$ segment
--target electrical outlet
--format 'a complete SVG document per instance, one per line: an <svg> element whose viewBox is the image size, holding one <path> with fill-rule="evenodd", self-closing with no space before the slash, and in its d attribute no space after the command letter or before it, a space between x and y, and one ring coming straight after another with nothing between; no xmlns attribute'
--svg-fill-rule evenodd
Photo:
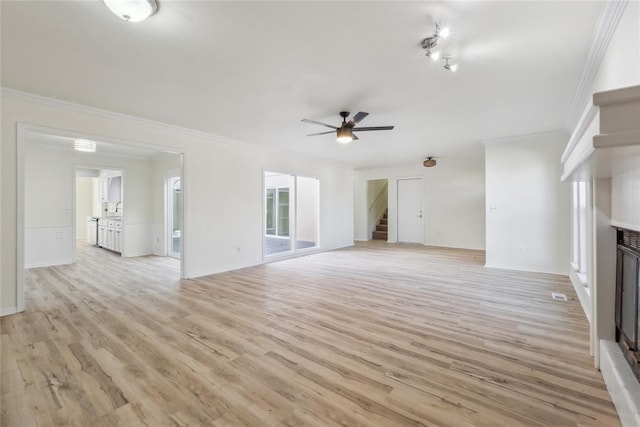
<svg viewBox="0 0 640 427"><path fill-rule="evenodd" d="M235 252L240 252L240 247L235 247Z"/></svg>

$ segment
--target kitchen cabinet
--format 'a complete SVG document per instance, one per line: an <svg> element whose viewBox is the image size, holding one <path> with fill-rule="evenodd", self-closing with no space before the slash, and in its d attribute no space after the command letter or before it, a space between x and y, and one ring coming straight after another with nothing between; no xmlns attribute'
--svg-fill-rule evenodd
<svg viewBox="0 0 640 427"><path fill-rule="evenodd" d="M109 178L110 177L102 177L100 178L99 179L99 198L100 202L108 202Z"/></svg>
<svg viewBox="0 0 640 427"><path fill-rule="evenodd" d="M98 246L120 253L122 252L123 233L122 232L122 221L118 219L101 218L98 222Z"/></svg>
<svg viewBox="0 0 640 427"><path fill-rule="evenodd" d="M99 178L99 198L100 202L117 203L122 202L122 175L115 175L113 176L106 176Z"/></svg>

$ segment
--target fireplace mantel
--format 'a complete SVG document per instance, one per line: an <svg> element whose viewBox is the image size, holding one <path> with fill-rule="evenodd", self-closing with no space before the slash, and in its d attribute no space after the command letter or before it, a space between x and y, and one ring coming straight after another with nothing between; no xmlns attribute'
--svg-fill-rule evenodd
<svg viewBox="0 0 640 427"><path fill-rule="evenodd" d="M621 201L620 193L616 193L614 184L622 175L638 174L640 170L640 86L634 86L594 94L592 102L585 110L561 158L563 169L562 181L592 182L593 193L591 200L587 275L591 293L585 293L583 284L573 283L590 323L591 350L596 368L600 369L623 426L640 426L640 384L633 375L615 340L616 227L640 232L640 218L635 219L635 209L632 213L630 222L613 219L612 210L613 201ZM640 197L633 189L630 196L626 192L623 197Z"/></svg>
<svg viewBox="0 0 640 427"><path fill-rule="evenodd" d="M623 173L638 167L640 163L640 86L633 86L594 94L592 103L587 107L570 139L561 159L563 166L562 181L582 181L600 178L609 178Z"/></svg>

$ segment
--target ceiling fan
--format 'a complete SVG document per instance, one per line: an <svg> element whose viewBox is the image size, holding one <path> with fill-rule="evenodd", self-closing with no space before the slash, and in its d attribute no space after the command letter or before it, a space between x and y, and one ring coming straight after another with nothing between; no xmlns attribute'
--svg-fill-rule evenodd
<svg viewBox="0 0 640 427"><path fill-rule="evenodd" d="M345 111L339 113L342 118L342 123L339 127L316 121L307 119L302 119L303 122L316 124L334 129L331 131L322 132L306 135L308 136L312 136L329 134L335 132L337 136L337 141L345 144L359 139L353 132L369 131L392 130L395 126L383 126L361 127L356 127L357 124L370 114L369 113L363 112L359 112L352 117L348 122L346 120L350 113Z"/></svg>

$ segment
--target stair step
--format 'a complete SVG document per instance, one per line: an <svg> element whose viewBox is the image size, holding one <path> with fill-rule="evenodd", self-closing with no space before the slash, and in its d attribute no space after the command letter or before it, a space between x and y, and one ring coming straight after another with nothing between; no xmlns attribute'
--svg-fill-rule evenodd
<svg viewBox="0 0 640 427"><path fill-rule="evenodd" d="M387 213L385 212L382 217L383 219L387 219Z"/></svg>
<svg viewBox="0 0 640 427"><path fill-rule="evenodd" d="M383 231L387 232L388 230L388 225L380 224L379 223L376 227L376 231Z"/></svg>
<svg viewBox="0 0 640 427"><path fill-rule="evenodd" d="M378 240L387 240L388 234L386 231L374 231L373 234L373 239Z"/></svg>
<svg viewBox="0 0 640 427"><path fill-rule="evenodd" d="M379 223L381 225L386 225L388 224L388 220L385 218L384 218L380 220Z"/></svg>

